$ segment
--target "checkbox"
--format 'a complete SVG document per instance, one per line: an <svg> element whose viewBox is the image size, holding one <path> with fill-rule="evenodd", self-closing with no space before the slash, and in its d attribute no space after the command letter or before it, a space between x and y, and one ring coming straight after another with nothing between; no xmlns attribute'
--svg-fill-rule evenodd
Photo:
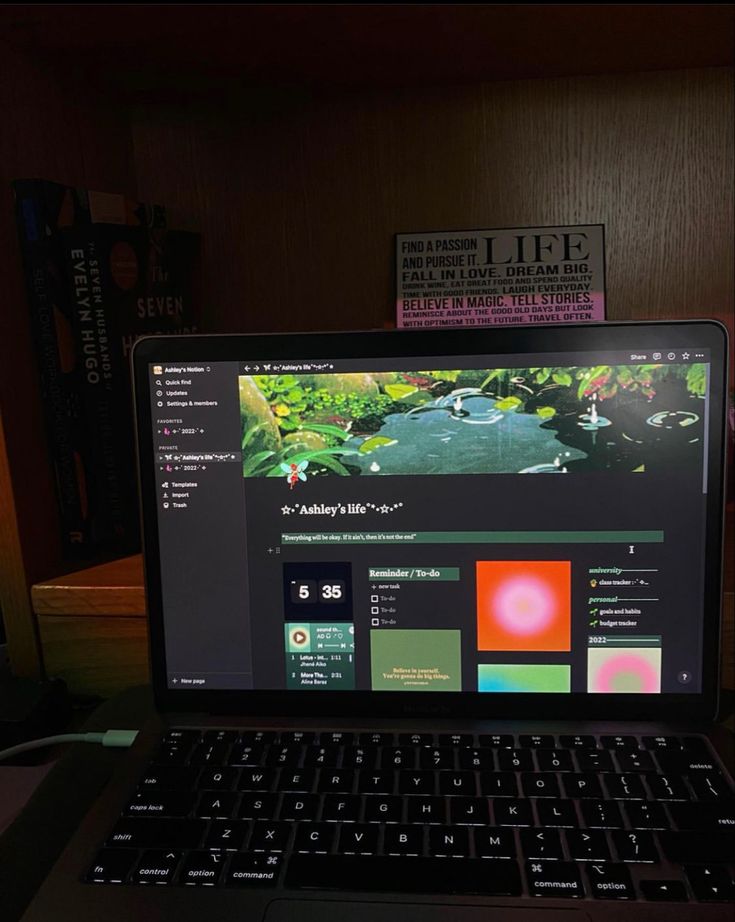
<svg viewBox="0 0 735 922"><path fill-rule="evenodd" d="M372 615L379 614L379 607L377 606L372 606L370 610Z"/></svg>
<svg viewBox="0 0 735 922"><path fill-rule="evenodd" d="M371 595L370 597L370 601L371 603L375 603L379 601L379 599L378 595Z"/></svg>
<svg viewBox="0 0 735 922"><path fill-rule="evenodd" d="M371 619L371 626L376 627L380 626L380 619L375 617Z"/></svg>

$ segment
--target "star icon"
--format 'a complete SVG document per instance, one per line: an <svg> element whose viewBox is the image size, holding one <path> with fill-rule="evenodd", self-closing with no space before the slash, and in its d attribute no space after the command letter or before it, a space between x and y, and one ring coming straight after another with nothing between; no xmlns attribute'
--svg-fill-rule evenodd
<svg viewBox="0 0 735 922"><path fill-rule="evenodd" d="M281 511L283 515L288 515L290 514L294 511L292 507L287 505L285 505L281 507Z"/></svg>
<svg viewBox="0 0 735 922"><path fill-rule="evenodd" d="M379 511L384 514L389 513L387 512L391 511L389 507L385 504L379 507Z"/></svg>

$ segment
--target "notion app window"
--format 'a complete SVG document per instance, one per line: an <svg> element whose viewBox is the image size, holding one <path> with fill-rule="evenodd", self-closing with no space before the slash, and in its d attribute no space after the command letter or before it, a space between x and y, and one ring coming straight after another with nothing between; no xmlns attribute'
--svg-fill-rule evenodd
<svg viewBox="0 0 735 922"><path fill-rule="evenodd" d="M655 693L700 690L709 354L693 349L656 355L622 352L428 358L272 362L248 356L237 362L151 366L167 665L170 687L419 692Z"/></svg>

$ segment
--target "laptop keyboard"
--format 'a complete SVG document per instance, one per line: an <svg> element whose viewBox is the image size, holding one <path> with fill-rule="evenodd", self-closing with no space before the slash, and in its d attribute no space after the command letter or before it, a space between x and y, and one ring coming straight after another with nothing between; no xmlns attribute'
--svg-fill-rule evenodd
<svg viewBox="0 0 735 922"><path fill-rule="evenodd" d="M735 813L733 793L703 737L495 735L320 731L205 730L171 729L85 878L90 883L311 889L670 901L728 901L734 899Z"/></svg>

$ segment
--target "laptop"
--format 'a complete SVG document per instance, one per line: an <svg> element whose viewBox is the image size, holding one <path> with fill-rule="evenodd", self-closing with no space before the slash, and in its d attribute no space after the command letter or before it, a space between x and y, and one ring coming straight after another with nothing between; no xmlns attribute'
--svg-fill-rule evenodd
<svg viewBox="0 0 735 922"><path fill-rule="evenodd" d="M143 731L25 914L28 921L134 919L401 922L733 918L733 830L732 735L715 724L718 704L727 335L718 323L700 321L404 332L151 338L137 342L133 358L155 718Z"/></svg>

